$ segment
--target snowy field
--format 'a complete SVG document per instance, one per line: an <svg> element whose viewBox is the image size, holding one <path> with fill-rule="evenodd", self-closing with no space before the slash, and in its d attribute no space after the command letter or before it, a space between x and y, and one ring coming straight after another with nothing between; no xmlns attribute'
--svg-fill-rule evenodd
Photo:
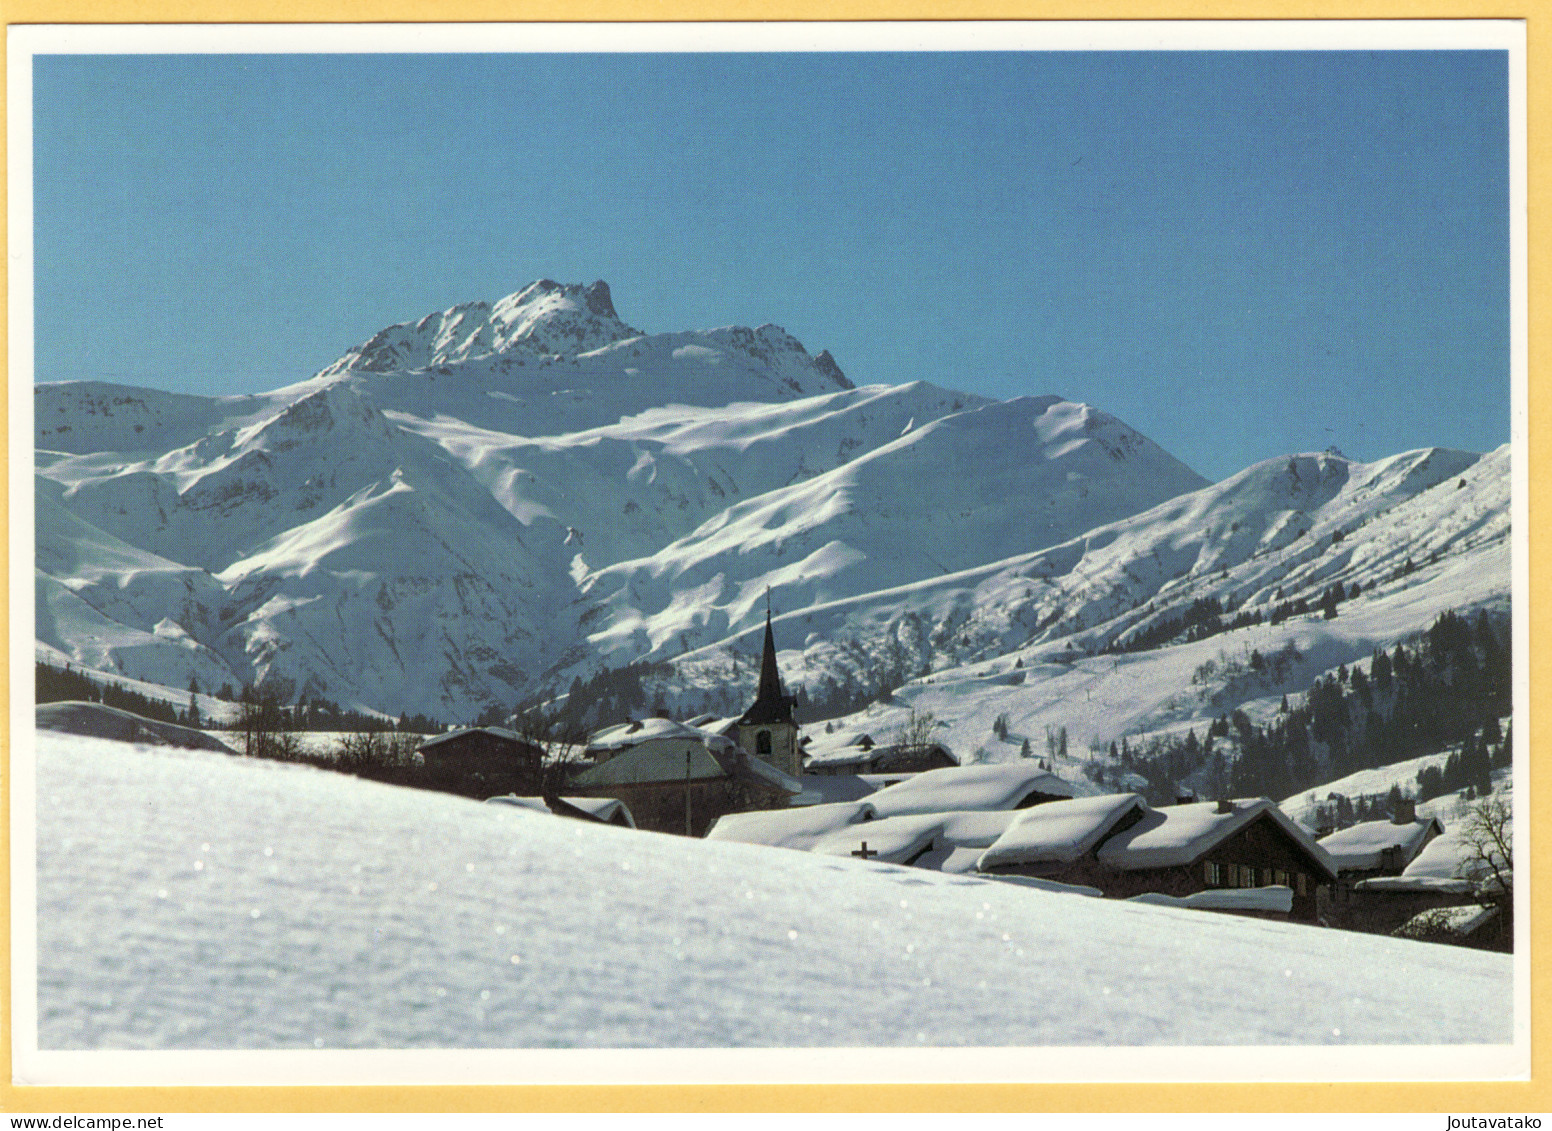
<svg viewBox="0 0 1552 1131"><path fill-rule="evenodd" d="M1473 1044L1511 1041L1510 956L1188 910L1063 895L993 881L726 842L687 841L369 783L314 769L45 733L37 739L37 1032L39 1049L203 1049L1334 1044Z"/></svg>

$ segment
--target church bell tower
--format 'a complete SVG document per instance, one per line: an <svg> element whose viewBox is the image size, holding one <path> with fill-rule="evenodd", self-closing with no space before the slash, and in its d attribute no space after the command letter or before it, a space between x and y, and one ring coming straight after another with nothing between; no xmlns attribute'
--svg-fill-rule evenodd
<svg viewBox="0 0 1552 1131"><path fill-rule="evenodd" d="M796 778L802 773L802 754L798 742L798 726L793 716L795 697L784 694L777 666L775 645L768 601L761 669L756 699L739 719L734 729L734 738L745 752L766 762Z"/></svg>

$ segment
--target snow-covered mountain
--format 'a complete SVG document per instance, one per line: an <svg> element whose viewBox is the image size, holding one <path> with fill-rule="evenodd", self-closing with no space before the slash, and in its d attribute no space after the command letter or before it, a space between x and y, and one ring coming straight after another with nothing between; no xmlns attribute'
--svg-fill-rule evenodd
<svg viewBox="0 0 1552 1131"><path fill-rule="evenodd" d="M261 395L209 398L84 382L35 388L38 640L41 656L185 691L277 677L348 706L456 720L643 659L673 661L654 691L682 706L746 678L730 665L772 594L788 684L845 684L885 657L910 697L928 685L973 689L1015 664L1061 664L1142 631L1198 597L1256 608L1342 579L1397 607L1396 626L1440 602L1507 600L1507 453L1413 452L1365 466L1328 454L1273 461L1211 486L1132 428L1097 409L1048 396L998 402L925 383L853 385L828 353L813 354L779 326L642 334L619 319L608 288L539 281L495 303L469 303L384 329L309 379ZM1460 566L1429 598L1429 579Z"/></svg>
<svg viewBox="0 0 1552 1131"><path fill-rule="evenodd" d="M1318 676L1424 629L1443 610L1507 612L1510 605L1509 448L1484 455L1426 449L1363 465L1331 453L1277 459L1054 546L946 576L783 613L775 622L781 668L789 682L819 691L899 684L893 696L842 722L833 742L863 731L882 741L914 710L934 713L942 739L963 757L1015 758L1025 737L1039 747L1048 728L1068 728L1073 755L1064 771L1078 779L1092 743L1103 746L1123 735L1178 732L1239 708L1262 720L1274 714L1284 693L1303 693ZM690 709L721 709L723 687L750 687L755 635L748 633L674 658L672 673L649 686L649 693ZM1215 602L1226 616L1260 614L1259 622L1190 642L1164 629L1171 646L1128 652L1127 642L1184 616L1196 602ZM1315 605L1325 589L1336 584L1360 591L1330 620ZM1272 611L1303 598L1312 611L1273 623ZM1286 659L1255 669L1251 655ZM992 734L1000 715L1007 738Z"/></svg>

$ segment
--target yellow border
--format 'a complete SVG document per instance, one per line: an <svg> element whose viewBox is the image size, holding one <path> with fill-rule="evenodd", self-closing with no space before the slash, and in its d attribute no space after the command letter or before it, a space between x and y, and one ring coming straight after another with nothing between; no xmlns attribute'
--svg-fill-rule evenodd
<svg viewBox="0 0 1552 1131"><path fill-rule="evenodd" d="M1547 1054L1552 987L1539 945L1547 940L1552 901L1545 896L1552 832L1552 790L1530 790L1531 872L1540 900L1532 904L1532 1080L1524 1083L1276 1084L675 1085L118 1088L40 1088L11 1086L9 816L9 700L0 769L0 955L0 1112L68 1113L502 1111L563 1112L949 1111L1168 1112L1342 1111L1347 1112L1552 1113L1552 1058ZM1547 217L1552 71L1542 64L1552 21L1552 0L1521 0L1516 5L1470 0L1051 0L1039 4L989 0L543 0L0 0L5 23L195 23L368 22L1015 19L1279 19L1505 18L1527 20L1529 346L1528 421L1530 585L1527 600L1514 610L1530 625L1530 701L1520 711L1529 731L1531 769L1520 789L1541 784L1548 727L1537 706L1547 679L1535 642L1552 638L1546 596L1548 441L1541 428L1547 417L1549 391L1540 379L1548 360L1549 242L1542 222ZM8 400L0 397L0 449L8 460ZM10 563L6 552L0 585L9 594ZM0 514L8 519L9 493L0 493ZM9 606L3 604L0 619L9 640ZM8 335L7 307L0 300L0 324ZM6 124L0 80L0 138ZM0 663L9 687L9 652ZM4 215L8 184L0 193L0 215ZM0 226L0 255L8 249Z"/></svg>

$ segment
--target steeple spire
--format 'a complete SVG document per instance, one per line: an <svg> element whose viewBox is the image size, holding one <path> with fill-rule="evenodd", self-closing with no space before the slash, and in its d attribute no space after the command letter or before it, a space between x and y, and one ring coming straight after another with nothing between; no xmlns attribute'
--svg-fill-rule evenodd
<svg viewBox="0 0 1552 1131"><path fill-rule="evenodd" d="M782 700L783 694L777 664L769 601L769 592L767 591L768 606L760 676L757 697L757 702L778 702Z"/></svg>
<svg viewBox="0 0 1552 1131"><path fill-rule="evenodd" d="M780 720L791 721L793 700L784 693L779 674L772 625L772 613L769 609L769 595L760 674L756 699L743 716L743 721L750 723L764 723Z"/></svg>

